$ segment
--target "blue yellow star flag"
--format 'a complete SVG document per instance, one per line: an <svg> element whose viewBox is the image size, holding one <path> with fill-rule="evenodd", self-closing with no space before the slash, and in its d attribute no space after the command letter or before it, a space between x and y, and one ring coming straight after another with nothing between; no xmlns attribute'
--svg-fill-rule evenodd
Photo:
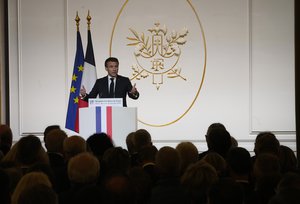
<svg viewBox="0 0 300 204"><path fill-rule="evenodd" d="M76 53L73 72L71 85L69 99L67 114L66 121L66 125L65 127L70 130L74 131L78 133L79 131L79 108L78 104L80 95L80 87L82 78L82 74L84 69L84 55L81 37L79 30L77 32L77 40Z"/></svg>

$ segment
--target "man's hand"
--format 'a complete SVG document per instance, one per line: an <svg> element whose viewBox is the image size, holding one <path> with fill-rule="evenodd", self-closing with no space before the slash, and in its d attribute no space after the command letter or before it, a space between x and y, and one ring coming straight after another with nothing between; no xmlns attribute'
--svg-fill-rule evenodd
<svg viewBox="0 0 300 204"><path fill-rule="evenodd" d="M80 94L83 99L86 95L86 90L84 86L82 86L82 88L80 90Z"/></svg>
<svg viewBox="0 0 300 204"><path fill-rule="evenodd" d="M131 94L136 95L138 92L136 88L136 84L134 84L130 92Z"/></svg>

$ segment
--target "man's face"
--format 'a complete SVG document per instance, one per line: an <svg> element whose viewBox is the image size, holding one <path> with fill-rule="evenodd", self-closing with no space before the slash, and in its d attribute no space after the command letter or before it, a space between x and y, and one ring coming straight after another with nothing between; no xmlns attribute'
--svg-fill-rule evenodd
<svg viewBox="0 0 300 204"><path fill-rule="evenodd" d="M107 71L109 76L114 77L116 77L118 73L118 63L116 62L108 61L107 63L107 67L105 67L106 71Z"/></svg>

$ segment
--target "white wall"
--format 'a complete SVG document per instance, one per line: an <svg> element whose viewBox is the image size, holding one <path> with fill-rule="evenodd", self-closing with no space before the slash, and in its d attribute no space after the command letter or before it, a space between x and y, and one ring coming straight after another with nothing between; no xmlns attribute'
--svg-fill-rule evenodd
<svg viewBox="0 0 300 204"><path fill-rule="evenodd" d="M153 74L142 80L133 80L141 94L139 101L128 100L129 105L138 107L139 127L149 130L157 147L168 145L174 146L183 140L189 140L195 143L201 152L206 149L204 136L207 128L212 122L222 122L241 145L251 151L256 134L260 131L273 131L282 143L296 150L295 137L294 54L294 37L293 0L212 0L208 1L200 0L189 1L155 0L150 1L144 0L113 1L79 0L66 1L58 0L9 0L10 71L11 123L16 141L22 135L30 133L41 135L47 125L58 124L64 127L76 45L76 28L74 19L77 10L81 18L80 27L84 49L86 45L86 16L89 9L92 17L92 33L98 77L105 76L103 61L110 55L117 56L120 60L120 74L132 77L131 66L137 63L133 53L135 48L127 45L130 41L125 38L134 36L128 28L132 28L140 34L151 35L147 30L153 27L155 22L159 21L161 26L166 25L168 36L173 30L179 31L186 26L189 32L186 37L187 42L180 47L181 53L177 66L181 68L181 76L187 80L176 78L167 78L167 74L155 75L163 78L163 83L158 90L152 83ZM166 64L172 64L174 59L164 59ZM150 63L145 59L138 59L145 64Z"/></svg>

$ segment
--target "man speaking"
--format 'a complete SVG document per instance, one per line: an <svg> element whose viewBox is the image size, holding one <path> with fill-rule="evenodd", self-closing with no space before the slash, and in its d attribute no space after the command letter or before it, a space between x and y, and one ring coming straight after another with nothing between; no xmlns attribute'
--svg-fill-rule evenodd
<svg viewBox="0 0 300 204"><path fill-rule="evenodd" d="M86 101L90 98L95 98L99 95L99 98L122 98L123 100L123 106L127 107L126 98L127 93L129 97L135 100L139 98L139 93L136 88L134 83L134 87L132 85L129 79L129 78L119 75L118 76L119 63L118 59L113 57L109 57L109 58L105 60L105 70L107 71L108 75L99 79L97 79L94 86L89 94L86 93L86 90L84 86L81 88L80 93L82 98Z"/></svg>

